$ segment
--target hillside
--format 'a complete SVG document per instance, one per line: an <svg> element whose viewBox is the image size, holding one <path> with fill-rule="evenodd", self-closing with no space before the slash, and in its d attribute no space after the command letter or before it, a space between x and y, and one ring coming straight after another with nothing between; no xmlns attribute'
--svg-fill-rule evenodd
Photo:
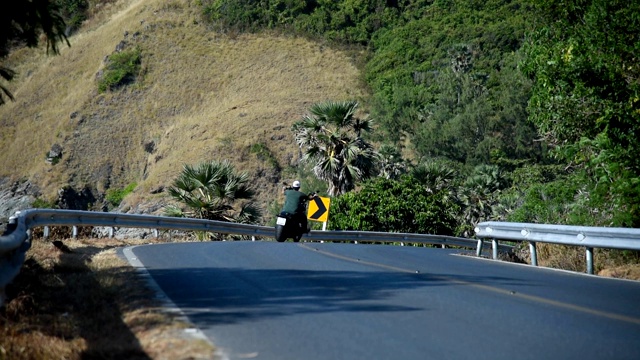
<svg viewBox="0 0 640 360"><path fill-rule="evenodd" d="M365 94L356 65L358 54L336 50L308 40L280 35L253 35L221 34L210 31L200 20L199 8L190 0L120 0L101 10L102 17L94 19L77 34L70 37L71 47L62 46L60 56L47 56L42 49L24 49L12 54L8 64L19 72L17 79L8 85L17 100L0 107L0 164L0 185L29 180L36 196L48 202L55 201L59 189L69 185L77 191L87 188L95 195L97 207L107 189L121 189L132 183L138 184L135 190L126 200L124 210L133 209L145 203L161 204L166 195L158 191L170 184L184 164L192 164L205 160L230 160L238 170L247 171L253 178L261 207L266 211L267 205L275 199L280 182L295 177L299 153L289 129L293 122L299 120L313 103L329 100L361 100ZM107 57L115 53L117 49L141 49L142 73L134 83L113 92L99 93L97 83ZM62 149L62 158L56 165L45 162L46 155L57 143ZM254 145L274 156L278 165L250 151Z"/></svg>

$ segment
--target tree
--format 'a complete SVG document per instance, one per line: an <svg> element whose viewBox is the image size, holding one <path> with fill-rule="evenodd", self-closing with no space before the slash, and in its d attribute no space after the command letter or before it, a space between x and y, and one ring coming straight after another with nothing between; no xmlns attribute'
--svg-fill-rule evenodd
<svg viewBox="0 0 640 360"><path fill-rule="evenodd" d="M376 166L378 155L370 144L362 138L362 133L371 130L372 120L355 117L358 103L353 101L345 102L328 102L315 104L310 109L310 115L305 116L302 120L295 123L292 127L297 143L304 151L302 160L311 164L316 177L328 183L328 193L330 197L345 193L355 188L356 182L366 179L375 175Z"/></svg>
<svg viewBox="0 0 640 360"><path fill-rule="evenodd" d="M247 173L237 173L227 160L221 162L217 161L203 162L195 166L185 165L182 171L168 190L170 195L176 200L186 206L186 210L174 205L167 206L165 212L168 216L191 217L202 219L248 223L256 223L261 215L259 209L250 201L255 193L249 186L250 179ZM241 205L235 206L244 200L248 200Z"/></svg>
<svg viewBox="0 0 640 360"><path fill-rule="evenodd" d="M379 177L365 182L359 190L339 196L332 201L329 227L333 229L367 231L377 231L449 235L453 235L457 226L455 215L458 211L458 205L442 191L433 193L425 187L419 185L415 179L408 175L404 175L398 180L392 180Z"/></svg>
<svg viewBox="0 0 640 360"><path fill-rule="evenodd" d="M410 173L417 182L417 183L426 188L429 192L433 193L441 191L445 191L451 195L455 192L457 176L456 168L461 166L453 161L433 159L421 163L411 169Z"/></svg>
<svg viewBox="0 0 640 360"><path fill-rule="evenodd" d="M640 49L640 9L637 3L620 0L571 0L560 2L550 0L535 0L543 25L537 31L529 35L524 47L526 58L521 68L535 81L529 107L530 117L548 143L554 147L556 156L568 163L570 167L585 172L591 183L590 192L591 205L602 209L617 208L612 226L640 226L640 139L640 61L637 56Z"/></svg>
<svg viewBox="0 0 640 360"><path fill-rule="evenodd" d="M396 179L407 172L407 165L400 152L395 146L388 144L383 144L379 149L379 176L389 179Z"/></svg>
<svg viewBox="0 0 640 360"><path fill-rule="evenodd" d="M517 67L520 47L527 29L535 25L530 20L532 11L528 1L512 0L466 1L462 0L422 1L402 2L402 18L406 20L376 31L369 45L371 56L365 67L364 76L372 90L371 113L379 125L375 135L384 134L384 140L402 144L415 151L415 157L444 157L473 166L484 163L495 163L495 160L532 159L537 160L542 156L539 144L535 142L535 128L527 120L526 108L530 90L530 82Z"/></svg>
<svg viewBox="0 0 640 360"><path fill-rule="evenodd" d="M70 45L65 33L66 25L64 20L60 14L60 7L56 2L49 0L24 0L11 3L11 6L4 6L0 14L0 59L5 59L12 47L23 44L32 48L39 44L41 35L44 35L47 51L51 51L55 54L59 53L57 42L63 41ZM7 81L11 81L16 73L10 68L0 65L0 77ZM5 97L13 100L13 94L4 86L0 84L0 105L5 104Z"/></svg>
<svg viewBox="0 0 640 360"><path fill-rule="evenodd" d="M496 213L496 208L499 204L498 199L501 190L507 187L507 181L500 169L496 166L492 165L480 165L475 167L473 173L463 183L459 191L458 198L463 209L461 217L458 221L463 225L459 230L463 236L472 236L474 227L481 221L490 220L493 214Z"/></svg>

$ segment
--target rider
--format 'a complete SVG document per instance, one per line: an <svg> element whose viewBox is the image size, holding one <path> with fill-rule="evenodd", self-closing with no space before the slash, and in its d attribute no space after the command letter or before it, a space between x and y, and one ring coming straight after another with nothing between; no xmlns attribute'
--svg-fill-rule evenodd
<svg viewBox="0 0 640 360"><path fill-rule="evenodd" d="M284 205L281 211L291 214L294 219L298 219L302 225L303 231L308 233L306 211L306 204L310 196L300 191L300 181L297 180L293 182L291 188L285 185L282 190L285 197Z"/></svg>

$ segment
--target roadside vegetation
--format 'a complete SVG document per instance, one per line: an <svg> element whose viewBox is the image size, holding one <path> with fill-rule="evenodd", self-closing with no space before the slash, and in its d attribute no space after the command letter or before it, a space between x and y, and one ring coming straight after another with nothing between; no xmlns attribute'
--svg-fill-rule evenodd
<svg viewBox="0 0 640 360"><path fill-rule="evenodd" d="M596 226L640 227L640 167L637 156L640 140L632 135L640 124L639 78L637 53L640 9L624 2L600 0L570 1L561 5L545 0L438 1L434 2L412 1L392 4L382 1L351 1L312 3L301 1L269 0L259 7L249 2L214 0L203 2L205 16L219 32L286 31L332 43L368 47L369 54L362 73L372 93L363 101L368 112L367 131L357 136L362 144L376 144L371 150L376 159L366 166L350 169L336 146L320 145L307 134L326 132L319 138L342 145L354 143L336 133L327 133L327 127L317 122L319 103L309 109L310 115L292 127L303 153L302 161L319 179L340 179L327 187L327 193L338 196L332 211L333 227L360 230L377 228L395 232L412 229L412 223L390 222L378 212L392 203L382 182L362 182L377 176L431 189L443 187L430 196L443 198L441 213L455 216L446 231L461 236L473 236L473 228L479 221L492 220ZM549 264L574 269L584 261L580 253L548 244ZM599 255L599 268L640 262L639 252L606 250ZM399 194L398 203L412 204L409 192ZM432 164L444 164L455 171L447 175ZM411 213L421 217L429 207L415 207ZM416 182L418 172L421 179L437 179L434 184Z"/></svg>
<svg viewBox="0 0 640 360"><path fill-rule="evenodd" d="M200 163L194 166L185 164L181 173L173 182L168 191L174 202L164 207L164 212L166 216L195 218L200 219L256 224L261 216L260 209L256 206L253 198L255 193L250 183L249 175L244 172L237 172L229 161L212 161ZM220 235L198 233L197 237L201 240L220 239Z"/></svg>
<svg viewBox="0 0 640 360"><path fill-rule="evenodd" d="M88 187L97 194L94 210L104 205L126 212L145 203L163 204L174 200L174 207L154 206L176 215L267 224L279 208L277 190L283 181L302 179L303 189L333 196L329 228L336 229L435 233L472 237L475 224L487 220L616 227L640 227L640 64L637 55L640 42L640 9L626 1L572 0L559 3L551 0L343 1L268 0L259 2L228 0L58 0L51 9L63 14L42 30L50 42L42 45L60 56L44 58L35 35L22 40L26 46L9 50L11 32L2 32L2 77L0 107L1 177L31 174L41 188L34 206L56 206L53 194L63 186ZM165 357L145 336L158 324L172 323L149 302L115 297L135 276L111 251L123 242L103 242L107 248L64 240L71 253L37 240L8 306L2 312L1 358L45 358L51 352L71 358L98 357L110 352L128 357ZM603 275L639 279L640 252L596 249L596 271ZM539 244L540 265L583 271L584 251L576 248ZM129 329L120 349L114 349L99 336L92 315L104 308L118 315L113 329ZM68 298L70 286L86 287L104 290L97 298L79 292L77 307ZM49 164L41 160L58 143L61 156ZM240 169L224 181L216 180L223 169ZM25 344L45 339L49 346L30 348ZM98 267L102 255L114 261L104 268ZM148 321L135 316L147 311L153 316ZM74 282L81 275L88 275L88 283ZM525 251L517 251L521 261L528 261ZM70 39L71 47L56 47Z"/></svg>
<svg viewBox="0 0 640 360"><path fill-rule="evenodd" d="M212 359L215 349L210 343L187 335L190 324L177 314L167 311L148 285L126 261L117 255L116 249L121 247L166 241L161 239L132 240L100 239L81 237L77 239L58 237L46 240L41 237L41 232L34 231L33 243L21 272L12 284L7 287L7 294L12 300L0 309L0 359L136 359ZM64 234L64 228L52 228L52 234ZM171 241L180 241L174 237Z"/></svg>

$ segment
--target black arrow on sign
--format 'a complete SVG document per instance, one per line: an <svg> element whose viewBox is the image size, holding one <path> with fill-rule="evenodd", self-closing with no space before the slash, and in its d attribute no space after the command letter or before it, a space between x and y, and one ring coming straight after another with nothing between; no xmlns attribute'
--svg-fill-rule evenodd
<svg viewBox="0 0 640 360"><path fill-rule="evenodd" d="M316 196L313 200L319 209L311 215L310 218L313 219L317 219L323 215L327 210L321 198Z"/></svg>

